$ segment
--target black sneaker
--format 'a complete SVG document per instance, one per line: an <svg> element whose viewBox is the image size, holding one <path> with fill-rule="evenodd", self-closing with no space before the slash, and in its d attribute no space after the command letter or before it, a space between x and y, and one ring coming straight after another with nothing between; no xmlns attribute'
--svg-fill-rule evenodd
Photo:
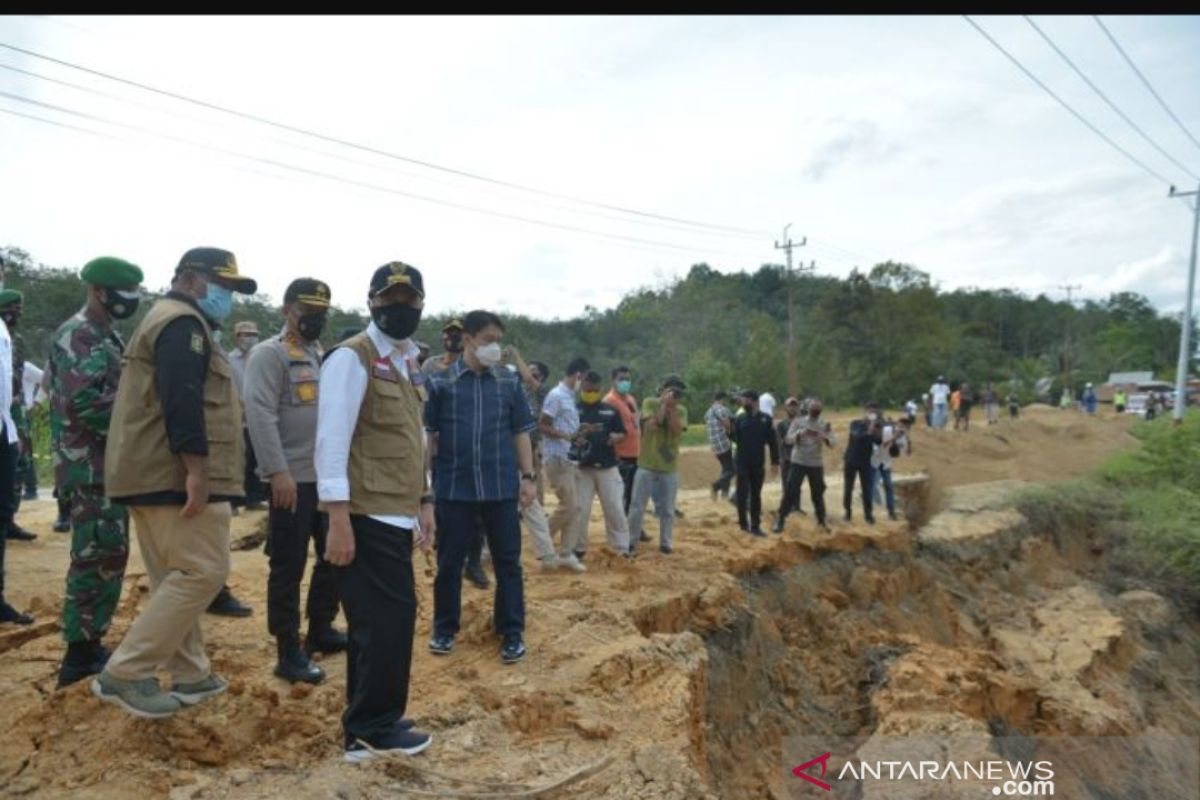
<svg viewBox="0 0 1200 800"><path fill-rule="evenodd" d="M889 519L896 522L899 518L895 511L889 511L888 514Z"/></svg>
<svg viewBox="0 0 1200 800"><path fill-rule="evenodd" d="M18 611L6 602L0 601L0 623L14 623L20 625L32 625L35 619L29 615Z"/></svg>
<svg viewBox="0 0 1200 800"><path fill-rule="evenodd" d="M653 540L648 536L644 530L640 532L638 542L649 542Z"/></svg>
<svg viewBox="0 0 1200 800"><path fill-rule="evenodd" d="M34 501L38 500L38 494L36 490L26 490L22 495L22 500L29 501Z"/></svg>
<svg viewBox="0 0 1200 800"><path fill-rule="evenodd" d="M752 536L759 537L765 537L766 535L764 531L759 526L755 526L749 531Z"/></svg>
<svg viewBox="0 0 1200 800"><path fill-rule="evenodd" d="M31 541L36 540L37 535L23 528L14 522L10 524L6 534L7 539L17 541Z"/></svg>
<svg viewBox="0 0 1200 800"><path fill-rule="evenodd" d="M252 616L253 609L243 604L233 596L228 586L224 586L206 609L207 613L224 616L242 618Z"/></svg>
<svg viewBox="0 0 1200 800"><path fill-rule="evenodd" d="M520 636L518 635L505 636L500 653L503 664L510 664L515 663L523 659L526 654L527 650Z"/></svg>
<svg viewBox="0 0 1200 800"><path fill-rule="evenodd" d="M332 654L345 651L348 646L348 638L346 633L330 627L317 631L309 630L305 640L305 650L310 653L317 653Z"/></svg>
<svg viewBox="0 0 1200 800"><path fill-rule="evenodd" d="M671 547L663 545L660 545L659 549L661 553L668 555L672 553L673 551Z"/></svg>
<svg viewBox="0 0 1200 800"><path fill-rule="evenodd" d="M586 555L586 550L574 550L573 553L577 560L581 562L583 561Z"/></svg>
<svg viewBox="0 0 1200 800"><path fill-rule="evenodd" d="M391 754L416 755L428 748L432 741L432 736L411 729L405 730L394 729L370 743L372 750L368 750L363 744L356 742L346 747L344 753L344 761L351 763L357 763L371 759L378 755Z"/></svg>
<svg viewBox="0 0 1200 800"><path fill-rule="evenodd" d="M72 531L70 519L66 517L58 517L53 524L53 531L59 533L68 533Z"/></svg>
<svg viewBox="0 0 1200 800"><path fill-rule="evenodd" d="M748 523L739 523L739 529L744 532L750 533L750 527Z"/></svg>
<svg viewBox="0 0 1200 800"><path fill-rule="evenodd" d="M428 647L431 652L438 655L447 655L452 651L454 644L454 636L435 636L428 642Z"/></svg>
<svg viewBox="0 0 1200 800"><path fill-rule="evenodd" d="M481 564L468 564L465 569L465 576L477 587L481 589L486 589L490 588L490 583L484 570Z"/></svg>
<svg viewBox="0 0 1200 800"><path fill-rule="evenodd" d="M684 517L684 513L677 506L674 510L674 517L678 519Z"/></svg>
<svg viewBox="0 0 1200 800"><path fill-rule="evenodd" d="M772 527L772 532L776 534L781 534L784 530L785 525L783 520L777 519Z"/></svg>
<svg viewBox="0 0 1200 800"><path fill-rule="evenodd" d="M401 718L395 723L394 728L399 731L407 731L413 729L414 725L413 720L406 718Z"/></svg>
<svg viewBox="0 0 1200 800"><path fill-rule="evenodd" d="M873 515L865 516L865 520L868 525L875 525L876 521Z"/></svg>

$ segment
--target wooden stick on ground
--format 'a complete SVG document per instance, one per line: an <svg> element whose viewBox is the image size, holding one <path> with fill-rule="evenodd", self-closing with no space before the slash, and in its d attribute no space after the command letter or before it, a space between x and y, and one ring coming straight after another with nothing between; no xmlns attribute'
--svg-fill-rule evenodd
<svg viewBox="0 0 1200 800"><path fill-rule="evenodd" d="M411 760L397 761L394 753L382 752L377 750L360 738L355 741L369 752L377 756L393 761L418 774L425 775L448 781L466 784L471 784L493 788L524 790L531 788L529 785L516 783L502 783L494 781L485 781L441 773L425 767L416 766Z"/></svg>
<svg viewBox="0 0 1200 800"><path fill-rule="evenodd" d="M541 787L516 788L512 791L481 792L450 790L422 790L405 787L399 789L404 792L416 796L450 798L462 798L470 800L509 800L539 797L597 774L612 764L613 757L609 755L548 785ZM463 782L495 787L516 785L483 782L470 780ZM363 747L374 754L391 759L391 754L378 752L360 740ZM416 772L429 772L421 768L417 768L406 762L401 762ZM450 780L460 781L463 779L446 777Z"/></svg>

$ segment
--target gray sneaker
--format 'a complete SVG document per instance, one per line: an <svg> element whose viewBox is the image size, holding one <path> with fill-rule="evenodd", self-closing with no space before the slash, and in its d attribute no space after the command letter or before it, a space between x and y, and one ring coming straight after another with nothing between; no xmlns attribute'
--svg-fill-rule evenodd
<svg viewBox="0 0 1200 800"><path fill-rule="evenodd" d="M197 682L173 684L170 695L184 705L194 705L208 698L225 692L229 684L223 679L211 673L208 677Z"/></svg>
<svg viewBox="0 0 1200 800"><path fill-rule="evenodd" d="M181 708L180 701L162 690L156 678L150 677L135 681L126 681L115 678L106 671L102 671L98 676L91 681L91 692L100 699L118 706L139 718L157 719L169 717Z"/></svg>

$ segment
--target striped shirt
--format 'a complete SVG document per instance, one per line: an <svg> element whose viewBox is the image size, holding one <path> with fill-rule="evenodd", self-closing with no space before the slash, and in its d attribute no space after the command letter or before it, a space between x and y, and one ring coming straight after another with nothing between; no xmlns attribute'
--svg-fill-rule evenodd
<svg viewBox="0 0 1200 800"><path fill-rule="evenodd" d="M425 408L426 431L439 435L434 463L435 495L438 499L473 502L512 500L518 496L520 483L513 436L531 432L536 425L517 375L503 368L490 368L481 373L474 372L461 358L448 369L431 376L428 383L429 396Z"/></svg>

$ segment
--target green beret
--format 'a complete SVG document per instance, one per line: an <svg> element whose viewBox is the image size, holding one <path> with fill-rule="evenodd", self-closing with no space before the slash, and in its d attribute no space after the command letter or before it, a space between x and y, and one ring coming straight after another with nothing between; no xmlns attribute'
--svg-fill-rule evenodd
<svg viewBox="0 0 1200 800"><path fill-rule="evenodd" d="M105 256L94 259L86 264L81 271L80 276L83 281L94 286L113 288L122 288L140 285L144 278L142 270L135 265L121 259L109 256Z"/></svg>
<svg viewBox="0 0 1200 800"><path fill-rule="evenodd" d="M22 304L23 300L23 294L19 291L11 289L5 289L0 292L0 307L4 307L15 304Z"/></svg>

